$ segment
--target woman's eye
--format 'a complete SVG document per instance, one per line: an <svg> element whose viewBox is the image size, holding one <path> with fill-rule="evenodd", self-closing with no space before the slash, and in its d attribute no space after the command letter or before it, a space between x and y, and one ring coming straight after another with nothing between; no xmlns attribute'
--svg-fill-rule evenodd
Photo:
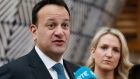
<svg viewBox="0 0 140 79"><path fill-rule="evenodd" d="M114 53L115 52L119 52L118 53L121 51L117 48L113 48Z"/></svg>
<svg viewBox="0 0 140 79"><path fill-rule="evenodd" d="M102 49L106 50L107 48L107 46L101 46Z"/></svg>

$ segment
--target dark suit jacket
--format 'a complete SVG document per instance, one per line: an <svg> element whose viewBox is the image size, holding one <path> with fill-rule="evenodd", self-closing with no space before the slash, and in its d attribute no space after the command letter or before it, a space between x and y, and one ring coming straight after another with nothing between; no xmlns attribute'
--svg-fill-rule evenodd
<svg viewBox="0 0 140 79"><path fill-rule="evenodd" d="M50 76L49 72L42 61L41 60L37 53L36 52L34 48L30 53L14 61L7 64L0 68L0 79L52 79L51 74ZM69 61L64 60L64 65L66 69L66 71L67 71L70 78L70 79L74 79L74 73L79 67L73 64L68 62Z"/></svg>
<svg viewBox="0 0 140 79"><path fill-rule="evenodd" d="M128 79L140 79L140 64L136 64L138 65L135 65L131 68L129 72Z"/></svg>

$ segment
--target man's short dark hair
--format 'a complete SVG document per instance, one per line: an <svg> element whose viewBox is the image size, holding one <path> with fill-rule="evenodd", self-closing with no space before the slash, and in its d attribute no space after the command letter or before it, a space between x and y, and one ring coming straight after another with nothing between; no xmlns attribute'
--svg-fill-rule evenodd
<svg viewBox="0 0 140 79"><path fill-rule="evenodd" d="M46 5L50 4L54 4L60 6L64 6L64 7L67 11L69 14L70 17L70 12L68 7L66 3L62 0L43 0L39 2L34 6L34 7L32 11L32 24L36 24L38 20L37 15L37 14L41 8L45 6Z"/></svg>

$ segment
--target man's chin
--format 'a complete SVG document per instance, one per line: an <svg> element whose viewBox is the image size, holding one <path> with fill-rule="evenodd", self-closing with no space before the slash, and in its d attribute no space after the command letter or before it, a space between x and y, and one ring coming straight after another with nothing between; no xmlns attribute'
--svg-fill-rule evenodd
<svg viewBox="0 0 140 79"><path fill-rule="evenodd" d="M61 49L59 48L58 50L58 48L54 50L54 53L61 54L63 54L65 51L65 49Z"/></svg>

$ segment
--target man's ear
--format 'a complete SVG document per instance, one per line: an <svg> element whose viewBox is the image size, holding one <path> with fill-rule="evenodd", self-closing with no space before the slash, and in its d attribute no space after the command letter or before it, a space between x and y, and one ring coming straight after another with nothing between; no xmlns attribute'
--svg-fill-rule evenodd
<svg viewBox="0 0 140 79"><path fill-rule="evenodd" d="M95 48L94 47L90 49L90 52L93 58L94 58Z"/></svg>
<svg viewBox="0 0 140 79"><path fill-rule="evenodd" d="M36 38L37 32L37 26L33 24L31 24L29 29L32 34L32 37L34 41L38 38Z"/></svg>

